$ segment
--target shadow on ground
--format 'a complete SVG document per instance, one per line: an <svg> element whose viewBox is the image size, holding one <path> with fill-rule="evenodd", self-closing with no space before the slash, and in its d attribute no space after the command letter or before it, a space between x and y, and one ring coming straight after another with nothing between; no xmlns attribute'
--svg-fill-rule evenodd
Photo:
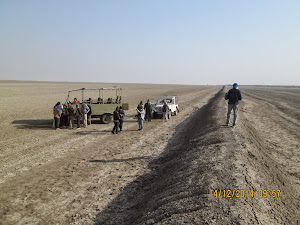
<svg viewBox="0 0 300 225"><path fill-rule="evenodd" d="M47 130L52 129L53 119L46 119L42 120L15 120L10 124L14 124L15 125L17 129L36 129Z"/></svg>
<svg viewBox="0 0 300 225"><path fill-rule="evenodd" d="M87 131L83 130L86 128L81 127L80 131L79 129L78 132L73 133L73 135L103 135L108 134L112 132L112 130L99 130Z"/></svg>
<svg viewBox="0 0 300 225"><path fill-rule="evenodd" d="M53 119L34 120L33 120L34 119L30 120L15 120L10 124L14 124L17 129L35 129L46 130L53 129ZM94 124L102 124L100 120L96 120L96 119L91 121L93 125ZM76 127L76 123L75 121L75 125ZM82 122L81 123L82 125Z"/></svg>
<svg viewBox="0 0 300 225"><path fill-rule="evenodd" d="M81 129L77 131L79 132L73 133L73 135L102 135L109 134L109 132L112 136L113 135L112 132L112 128L109 130L97 130L89 131L85 131L83 127L81 127ZM117 133L120 134L128 132L141 132L137 129L131 129L129 130L122 130L122 132ZM117 135L116 133L115 135Z"/></svg>

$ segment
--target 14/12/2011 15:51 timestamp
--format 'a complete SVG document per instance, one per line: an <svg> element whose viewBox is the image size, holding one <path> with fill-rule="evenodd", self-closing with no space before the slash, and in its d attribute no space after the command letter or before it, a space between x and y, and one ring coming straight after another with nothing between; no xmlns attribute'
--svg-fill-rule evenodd
<svg viewBox="0 0 300 225"><path fill-rule="evenodd" d="M230 198L235 197L239 198L252 197L252 198L256 196L261 197L265 197L263 198L270 197L279 197L280 195L280 190L260 190L256 191L252 190L226 190L222 189L224 190L210 190L210 197L221 197Z"/></svg>

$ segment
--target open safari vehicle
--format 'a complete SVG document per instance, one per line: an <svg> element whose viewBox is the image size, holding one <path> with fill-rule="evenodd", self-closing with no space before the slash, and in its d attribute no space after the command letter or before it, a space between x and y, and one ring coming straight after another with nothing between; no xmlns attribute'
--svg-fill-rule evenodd
<svg viewBox="0 0 300 225"><path fill-rule="evenodd" d="M86 102L92 111L92 118L100 118L101 122L107 124L111 122L113 113L117 106L122 106L123 110L129 110L129 103L122 103L122 88L118 87L110 87L108 88L84 88L68 91L68 95L66 100L64 104L72 103L73 99L77 97L81 108L82 102ZM76 104L72 105L75 109ZM81 94L81 102L79 97Z"/></svg>

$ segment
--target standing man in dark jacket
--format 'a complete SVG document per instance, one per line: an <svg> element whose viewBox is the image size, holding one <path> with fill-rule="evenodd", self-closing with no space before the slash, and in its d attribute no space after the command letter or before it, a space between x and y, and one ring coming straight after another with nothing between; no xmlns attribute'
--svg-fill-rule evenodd
<svg viewBox="0 0 300 225"><path fill-rule="evenodd" d="M122 110L122 106L119 107L119 112L120 118L119 123L120 133L122 130L123 123L124 121L125 113L123 109Z"/></svg>
<svg viewBox="0 0 300 225"><path fill-rule="evenodd" d="M83 115L80 107L78 103L76 106L76 111L75 115L77 120L77 129L81 129L80 126L80 120L82 116Z"/></svg>
<svg viewBox="0 0 300 225"><path fill-rule="evenodd" d="M147 102L146 102L144 107L145 111L145 120L148 120L146 121L151 122L152 112L152 105L149 99L148 98Z"/></svg>
<svg viewBox="0 0 300 225"><path fill-rule="evenodd" d="M119 111L119 107L116 107L116 109L113 113L114 125L112 132L114 134L115 134L115 130L117 135L118 134L119 122L120 118Z"/></svg>
<svg viewBox="0 0 300 225"><path fill-rule="evenodd" d="M60 121L60 125L61 129L63 127L67 127L68 125L68 114L67 105L64 104L63 107L61 116Z"/></svg>
<svg viewBox="0 0 300 225"><path fill-rule="evenodd" d="M233 84L233 88L229 90L225 97L226 100L228 100L228 106L227 119L226 123L227 127L229 124L230 116L232 109L234 113L233 125L232 123L233 128L236 125L237 117L238 110L239 100L242 100L242 95L240 90L238 90L238 85L239 84L235 83Z"/></svg>
<svg viewBox="0 0 300 225"><path fill-rule="evenodd" d="M75 120L75 111L72 105L71 104L71 103L68 104L68 108L67 111L68 109L69 120L68 125L69 123L69 128L74 129L75 127L74 118Z"/></svg>
<svg viewBox="0 0 300 225"><path fill-rule="evenodd" d="M163 122L167 122L168 120L168 116L170 115L168 115L170 112L169 106L168 105L166 101L167 100L164 100L164 104L162 108L163 114Z"/></svg>

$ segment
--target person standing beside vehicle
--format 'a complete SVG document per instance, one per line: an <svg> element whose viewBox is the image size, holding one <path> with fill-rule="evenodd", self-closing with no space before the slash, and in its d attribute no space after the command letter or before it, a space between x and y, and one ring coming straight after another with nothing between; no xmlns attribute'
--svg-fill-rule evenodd
<svg viewBox="0 0 300 225"><path fill-rule="evenodd" d="M170 110L166 101L164 101L164 104L162 108L163 116L163 122L167 122L168 121L168 117L169 111Z"/></svg>
<svg viewBox="0 0 300 225"><path fill-rule="evenodd" d="M239 84L235 83L233 84L233 88L228 91L225 96L225 99L228 100L228 108L226 124L227 126L229 125L230 115L233 109L234 117L232 125L234 127L236 125L237 117L238 110L239 100L242 100L242 95L240 90L238 90L238 85Z"/></svg>
<svg viewBox="0 0 300 225"><path fill-rule="evenodd" d="M76 99L78 98L74 98L74 102L73 100L72 104L79 104L78 100Z"/></svg>
<svg viewBox="0 0 300 225"><path fill-rule="evenodd" d="M83 125L85 129L87 126L87 114L90 110L85 101L84 103L83 101L82 106L82 111L81 109L82 113L83 119L82 117L83 121Z"/></svg>
<svg viewBox="0 0 300 225"><path fill-rule="evenodd" d="M148 98L147 102L146 102L144 107L145 111L145 120L148 120L146 121L151 122L152 112L152 105L149 99Z"/></svg>
<svg viewBox="0 0 300 225"><path fill-rule="evenodd" d="M55 130L59 129L60 119L62 110L61 112L61 103L59 102L57 102L53 109L54 119L54 126Z"/></svg>
<svg viewBox="0 0 300 225"><path fill-rule="evenodd" d="M138 115L138 119L139 129L138 128L139 132L141 130L143 130L143 122L145 114L145 109L144 111L143 107L142 105L139 111L137 108Z"/></svg>
<svg viewBox="0 0 300 225"><path fill-rule="evenodd" d="M76 111L75 115L77 120L77 129L81 129L80 126L80 121L82 114L81 108L80 107L78 103L76 106Z"/></svg>
<svg viewBox="0 0 300 225"><path fill-rule="evenodd" d="M119 124L120 116L119 111L119 107L116 107L116 109L113 113L114 125L112 132L114 135L115 133L115 131L117 135L118 133Z"/></svg>
<svg viewBox="0 0 300 225"><path fill-rule="evenodd" d="M67 107L64 103L61 116L60 121L60 127L63 128L68 126L68 112Z"/></svg>
<svg viewBox="0 0 300 225"><path fill-rule="evenodd" d="M119 108L119 112L120 118L119 123L120 133L122 131L123 125L125 114L124 109L123 111L122 106L120 106Z"/></svg>
<svg viewBox="0 0 300 225"><path fill-rule="evenodd" d="M89 108L90 109L88 113L87 114L87 125L91 125L91 119L92 113L92 109L90 104L87 104L87 105Z"/></svg>
<svg viewBox="0 0 300 225"><path fill-rule="evenodd" d="M72 105L69 103L68 106L67 110L68 112L69 117L68 118L68 124L70 129L74 129L75 127L74 121L75 117L75 111Z"/></svg>

